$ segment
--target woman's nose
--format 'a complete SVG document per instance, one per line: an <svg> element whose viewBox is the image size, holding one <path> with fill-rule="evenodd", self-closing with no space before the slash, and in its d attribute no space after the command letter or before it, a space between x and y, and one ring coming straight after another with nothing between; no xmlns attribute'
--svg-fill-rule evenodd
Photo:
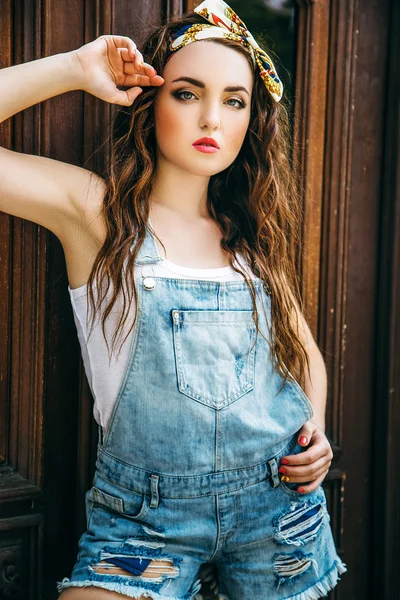
<svg viewBox="0 0 400 600"><path fill-rule="evenodd" d="M199 122L201 128L207 127L211 129L218 129L220 126L220 116L219 109L215 106L204 107L204 109L200 117L200 124Z"/></svg>

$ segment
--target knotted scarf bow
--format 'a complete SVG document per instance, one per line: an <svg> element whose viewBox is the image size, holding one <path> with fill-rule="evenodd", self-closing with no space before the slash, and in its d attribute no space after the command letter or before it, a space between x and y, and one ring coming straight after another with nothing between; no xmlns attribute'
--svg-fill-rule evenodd
<svg viewBox="0 0 400 600"><path fill-rule="evenodd" d="M167 62L173 53L189 43L210 38L222 37L239 42L250 51L254 66L258 65L261 77L267 89L275 101L279 102L283 93L283 85L276 72L273 62L267 53L261 48L238 15L222 0L205 0L193 10L212 24L199 24L187 25L176 31L170 42L167 54Z"/></svg>

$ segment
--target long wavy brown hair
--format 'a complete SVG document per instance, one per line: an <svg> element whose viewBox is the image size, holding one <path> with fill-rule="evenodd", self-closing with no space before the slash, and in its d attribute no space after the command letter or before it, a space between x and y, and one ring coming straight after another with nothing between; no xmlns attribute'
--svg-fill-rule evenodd
<svg viewBox="0 0 400 600"><path fill-rule="evenodd" d="M291 375L304 389L306 365L310 374L309 357L300 337L296 305L303 310L296 264L300 250L301 196L291 153L291 131L287 109L283 101L276 103L267 91L259 75L255 70L248 50L238 42L221 38L211 38L211 42L224 44L246 56L254 75L250 122L242 147L237 157L229 167L210 178L207 203L210 215L218 224L222 234L221 247L228 252L231 266L243 275L249 287L253 303L253 319L260 334L254 284L247 274L233 264L235 253L240 252L257 277L261 278L271 298L271 321L270 336L271 358L284 383ZM148 222L152 185L157 166L154 106L158 87L145 87L131 107L119 107L114 118L111 136L111 155L102 210L106 225L106 238L96 257L88 282L88 292L91 311L91 334L96 317L104 303L101 322L110 357L116 348L117 340L121 340L133 298L136 307L138 298L134 275L134 263L144 239ZM185 24L204 23L204 19L195 13L191 12L156 28L148 38L142 49L144 60L152 65L160 75L166 62L167 46L172 34ZM122 312L112 338L111 353L106 334L105 323L121 293ZM120 348L134 327L138 315L135 308L133 323L120 343Z"/></svg>

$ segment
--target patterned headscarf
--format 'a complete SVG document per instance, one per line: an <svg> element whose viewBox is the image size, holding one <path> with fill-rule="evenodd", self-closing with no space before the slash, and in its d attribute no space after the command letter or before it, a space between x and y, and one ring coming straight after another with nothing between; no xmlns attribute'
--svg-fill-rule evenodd
<svg viewBox="0 0 400 600"><path fill-rule="evenodd" d="M267 89L275 101L279 102L283 93L283 85L276 72L273 62L267 53L261 48L238 15L222 0L205 0L193 10L212 24L201 24L185 25L174 34L170 42L167 53L167 62L175 51L194 41L199 41L209 38L225 38L237 41L248 49L252 57L254 66L258 65L261 77Z"/></svg>

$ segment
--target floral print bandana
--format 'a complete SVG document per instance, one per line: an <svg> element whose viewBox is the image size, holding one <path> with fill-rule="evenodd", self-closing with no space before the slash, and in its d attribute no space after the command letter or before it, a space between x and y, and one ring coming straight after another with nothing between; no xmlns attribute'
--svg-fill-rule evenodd
<svg viewBox="0 0 400 600"><path fill-rule="evenodd" d="M173 53L189 43L210 38L225 38L237 41L247 48L251 54L254 66L258 66L261 77L267 89L275 101L279 102L283 93L283 85L276 72L273 62L267 53L261 48L238 15L222 0L205 0L193 10L211 23L186 25L177 31L173 36L168 47L167 62Z"/></svg>

